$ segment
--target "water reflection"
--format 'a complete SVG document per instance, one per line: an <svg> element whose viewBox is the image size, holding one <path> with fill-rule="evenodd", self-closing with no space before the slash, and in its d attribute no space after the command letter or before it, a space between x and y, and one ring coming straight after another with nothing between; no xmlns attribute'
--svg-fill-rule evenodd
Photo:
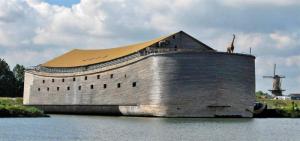
<svg viewBox="0 0 300 141"><path fill-rule="evenodd" d="M164 122L171 123L171 124L174 123L176 124L181 123L199 123L203 122L212 123L219 123L221 122L222 124L227 123L235 123L233 124L242 123L247 123L252 122L255 120L252 118L161 118L160 120Z"/></svg>
<svg viewBox="0 0 300 141"><path fill-rule="evenodd" d="M274 141L291 140L298 140L300 136L300 119L261 119L239 118L157 118L143 117L89 116L63 115L51 115L51 118L4 118L0 119L0 141L33 141L38 141L42 140L51 141L55 140L64 141L85 140L83 141L124 140L144 141L150 140L161 141L188 140L193 140L197 141L202 140L222 141L226 140L237 141L270 140Z"/></svg>

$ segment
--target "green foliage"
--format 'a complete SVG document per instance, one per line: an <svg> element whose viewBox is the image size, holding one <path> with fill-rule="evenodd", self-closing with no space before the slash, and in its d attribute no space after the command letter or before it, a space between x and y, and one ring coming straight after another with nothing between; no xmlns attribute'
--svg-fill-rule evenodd
<svg viewBox="0 0 300 141"><path fill-rule="evenodd" d="M10 116L19 117L32 117L45 116L43 112L43 111L34 107L24 106L22 104L22 98L0 98L0 118L1 116L12 117Z"/></svg>
<svg viewBox="0 0 300 141"><path fill-rule="evenodd" d="M10 70L9 66L5 61L5 60L0 58L0 96L12 97L16 96L16 80L14 76L12 71Z"/></svg>
<svg viewBox="0 0 300 141"><path fill-rule="evenodd" d="M22 105L23 101L23 99L21 98L0 98L0 105L4 106L3 105L5 106L10 105Z"/></svg>
<svg viewBox="0 0 300 141"><path fill-rule="evenodd" d="M16 96L21 97L22 97L23 93L24 83L24 77L25 67L21 65L17 64L13 69L13 71L16 81Z"/></svg>
<svg viewBox="0 0 300 141"><path fill-rule="evenodd" d="M268 105L268 109L275 109L278 113L284 117L300 117L300 100L294 100L296 101L290 100L285 100L267 99L260 99L257 101Z"/></svg>
<svg viewBox="0 0 300 141"><path fill-rule="evenodd" d="M22 65L17 64L13 69L13 72L15 77L17 81L24 82L24 75L25 67Z"/></svg>
<svg viewBox="0 0 300 141"><path fill-rule="evenodd" d="M0 96L5 97L22 97L23 93L23 88L25 67L21 65L17 64L14 68L13 71L11 71L9 66L6 62L5 60L0 58Z"/></svg>
<svg viewBox="0 0 300 141"><path fill-rule="evenodd" d="M265 93L261 91L258 91L254 94L256 94L256 98L259 99L270 99L273 97L267 93Z"/></svg>
<svg viewBox="0 0 300 141"><path fill-rule="evenodd" d="M9 111L10 115L19 116L36 116L43 115L43 112L40 110L36 108L32 107L26 107L19 105L13 105L9 106L6 106L5 109Z"/></svg>

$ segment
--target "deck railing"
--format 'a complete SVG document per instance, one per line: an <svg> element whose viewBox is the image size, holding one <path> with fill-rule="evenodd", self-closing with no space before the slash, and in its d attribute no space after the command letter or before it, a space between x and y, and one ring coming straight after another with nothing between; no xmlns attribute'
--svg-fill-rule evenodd
<svg viewBox="0 0 300 141"><path fill-rule="evenodd" d="M194 52L198 52L203 50L195 49L189 49L167 48L153 48L151 49L145 49L127 56L123 57L113 60L110 61L97 64L89 65L90 66L85 66L70 68L52 68L48 67L38 66L27 68L27 70L32 70L50 73L70 73L87 71L97 69L115 65L140 57L144 57L152 55L167 53L186 52L192 51Z"/></svg>

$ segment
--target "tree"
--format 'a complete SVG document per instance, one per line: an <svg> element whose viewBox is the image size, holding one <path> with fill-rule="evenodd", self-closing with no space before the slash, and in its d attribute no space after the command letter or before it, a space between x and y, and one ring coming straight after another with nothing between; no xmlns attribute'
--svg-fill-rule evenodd
<svg viewBox="0 0 300 141"><path fill-rule="evenodd" d="M16 80L14 76L12 71L10 70L9 66L6 62L5 60L0 58L0 96L12 97L16 96Z"/></svg>
<svg viewBox="0 0 300 141"><path fill-rule="evenodd" d="M25 67L22 65L17 64L13 69L13 73L16 80L16 96L21 97L23 96L24 82L24 75Z"/></svg>

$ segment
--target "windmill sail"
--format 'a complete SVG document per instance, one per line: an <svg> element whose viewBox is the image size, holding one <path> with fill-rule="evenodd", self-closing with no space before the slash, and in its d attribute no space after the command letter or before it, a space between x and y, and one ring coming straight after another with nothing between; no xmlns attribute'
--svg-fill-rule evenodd
<svg viewBox="0 0 300 141"><path fill-rule="evenodd" d="M281 86L281 82L282 82L281 78L285 78L285 76L281 76L276 74L276 64L274 64L273 75L274 76L263 76L263 78L271 78L273 79L273 83L272 90L268 90L271 92L272 92L273 95L278 96L282 96L282 92L286 90L282 90Z"/></svg>

